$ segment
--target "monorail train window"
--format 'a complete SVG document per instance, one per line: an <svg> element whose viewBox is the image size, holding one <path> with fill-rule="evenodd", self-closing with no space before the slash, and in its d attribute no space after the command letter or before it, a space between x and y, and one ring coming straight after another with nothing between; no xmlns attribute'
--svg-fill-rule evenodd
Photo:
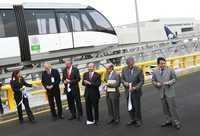
<svg viewBox="0 0 200 136"><path fill-rule="evenodd" d="M89 14L88 18L90 15L90 22L91 20L93 24L94 24L96 32L97 31L98 31L110 33L115 34L115 32L113 28L106 18L101 14L97 11L95 10L87 10L88 16Z"/></svg>
<svg viewBox="0 0 200 136"><path fill-rule="evenodd" d="M89 19L86 14L82 13L81 12L81 16L83 25L83 30L85 31L89 31L93 29L92 25L89 20Z"/></svg>
<svg viewBox="0 0 200 136"><path fill-rule="evenodd" d="M76 32L82 31L81 26L80 14L78 13L71 13L71 19L72 23L73 31Z"/></svg>
<svg viewBox="0 0 200 136"><path fill-rule="evenodd" d="M13 10L1 10L0 13L0 37L8 37L17 36L17 31L16 20L15 15Z"/></svg>
<svg viewBox="0 0 200 136"><path fill-rule="evenodd" d="M69 22L69 18L67 14L65 13L57 13L57 15L59 27L61 33L70 32Z"/></svg>
<svg viewBox="0 0 200 136"><path fill-rule="evenodd" d="M25 10L25 16L26 24L28 29L28 33L29 35L40 34L52 34L57 33L56 21L54 12L51 10Z"/></svg>

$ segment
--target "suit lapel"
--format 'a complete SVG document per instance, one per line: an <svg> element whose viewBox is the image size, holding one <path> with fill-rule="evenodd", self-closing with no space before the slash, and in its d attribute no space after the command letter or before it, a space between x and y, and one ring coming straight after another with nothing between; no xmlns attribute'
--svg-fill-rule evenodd
<svg viewBox="0 0 200 136"><path fill-rule="evenodd" d="M73 67L71 68L70 79L72 78L72 74L74 69Z"/></svg>

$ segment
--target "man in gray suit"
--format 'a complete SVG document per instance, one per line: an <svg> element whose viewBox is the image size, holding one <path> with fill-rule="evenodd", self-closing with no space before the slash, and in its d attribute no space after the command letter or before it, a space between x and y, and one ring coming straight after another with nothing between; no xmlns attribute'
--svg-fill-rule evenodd
<svg viewBox="0 0 200 136"><path fill-rule="evenodd" d="M163 109L164 114L166 117L166 121L163 122L161 126L164 127L171 126L173 125L176 129L180 129L181 127L178 115L176 110L175 95L175 88L174 84L176 83L176 75L174 70L173 69L166 66L166 62L165 58L161 57L160 56L157 60L158 68L154 70L152 80L153 85L157 88L159 92L161 97L161 101Z"/></svg>
<svg viewBox="0 0 200 136"><path fill-rule="evenodd" d="M108 108L108 112L110 120L109 120L107 124L111 124L113 123L118 124L120 120L119 109L119 97L120 95L119 90L120 82L120 78L119 74L117 74L114 70L114 66L111 64L106 64L105 66L106 70L105 79L104 77L106 92L106 100Z"/></svg>
<svg viewBox="0 0 200 136"><path fill-rule="evenodd" d="M123 68L122 73L122 82L124 86L125 90L125 94L127 99L128 111L131 119L127 124L128 126L133 125L137 126L135 127L140 127L142 124L141 107L142 85L143 87L144 81L144 77L143 70L138 67L134 65L135 62L133 57L129 57L127 60L127 66Z"/></svg>

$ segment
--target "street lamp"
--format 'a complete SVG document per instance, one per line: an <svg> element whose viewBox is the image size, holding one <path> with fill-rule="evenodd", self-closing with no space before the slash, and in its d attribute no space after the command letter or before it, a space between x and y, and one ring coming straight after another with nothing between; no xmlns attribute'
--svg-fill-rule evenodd
<svg viewBox="0 0 200 136"><path fill-rule="evenodd" d="M137 0L135 0L135 7L136 17L137 29L138 39L138 43L141 43L141 36L140 29L139 16L137 2Z"/></svg>

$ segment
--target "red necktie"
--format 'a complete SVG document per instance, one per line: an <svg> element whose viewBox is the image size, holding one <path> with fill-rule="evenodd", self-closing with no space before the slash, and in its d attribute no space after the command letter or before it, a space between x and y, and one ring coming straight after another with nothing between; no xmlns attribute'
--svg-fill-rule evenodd
<svg viewBox="0 0 200 136"><path fill-rule="evenodd" d="M70 73L71 75L70 71L70 68L68 68L67 71L67 79L70 79Z"/></svg>

